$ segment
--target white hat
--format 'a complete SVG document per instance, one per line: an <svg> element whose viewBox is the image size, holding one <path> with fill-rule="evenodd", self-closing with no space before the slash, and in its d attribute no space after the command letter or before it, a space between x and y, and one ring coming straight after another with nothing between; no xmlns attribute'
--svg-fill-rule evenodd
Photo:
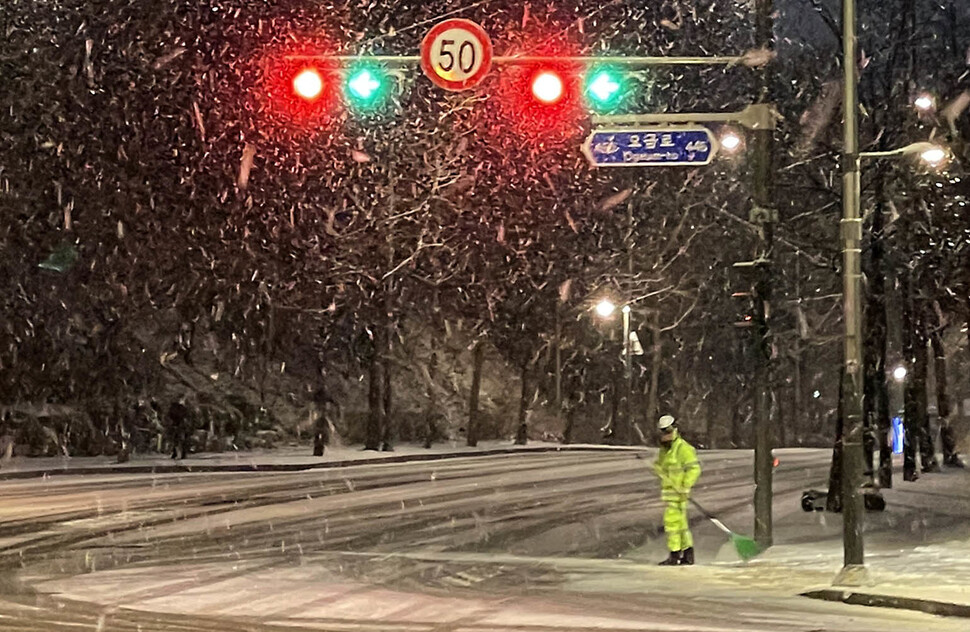
<svg viewBox="0 0 970 632"><path fill-rule="evenodd" d="M662 431L666 431L670 429L675 423L675 418L670 415L663 415L658 421L657 428Z"/></svg>

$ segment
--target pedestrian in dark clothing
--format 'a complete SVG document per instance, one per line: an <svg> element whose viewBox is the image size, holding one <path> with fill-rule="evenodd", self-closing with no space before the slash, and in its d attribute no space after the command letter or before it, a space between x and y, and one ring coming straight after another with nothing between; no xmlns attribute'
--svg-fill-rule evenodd
<svg viewBox="0 0 970 632"><path fill-rule="evenodd" d="M186 406L180 401L176 401L171 404L168 411L168 417L170 432L173 448L172 459L186 458L188 451L188 447L190 435L189 422L189 412ZM178 456L181 451L181 457Z"/></svg>

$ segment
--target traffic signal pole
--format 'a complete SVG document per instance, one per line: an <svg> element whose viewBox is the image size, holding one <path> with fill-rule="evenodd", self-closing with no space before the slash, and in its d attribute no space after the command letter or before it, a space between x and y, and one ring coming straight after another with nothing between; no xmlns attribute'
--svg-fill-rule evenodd
<svg viewBox="0 0 970 632"><path fill-rule="evenodd" d="M752 171L753 175L751 219L759 224L760 239L755 259L760 263L757 267L755 326L754 337L756 369L755 443L754 462L755 493L754 498L755 519L754 539L763 547L771 546L773 539L772 499L773 461L772 451L773 429L771 421L772 394L771 346L769 324L773 261L773 225L777 214L772 203L771 181L772 177L773 132L771 128L760 127L753 130ZM755 33L757 46L769 50L773 43L773 0L756 0ZM772 75L770 64L759 72L757 101L770 104Z"/></svg>

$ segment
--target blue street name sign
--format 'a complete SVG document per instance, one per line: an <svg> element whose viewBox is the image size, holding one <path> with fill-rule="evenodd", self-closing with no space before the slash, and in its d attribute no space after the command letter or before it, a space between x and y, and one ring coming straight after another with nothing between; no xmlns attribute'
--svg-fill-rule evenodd
<svg viewBox="0 0 970 632"><path fill-rule="evenodd" d="M704 127L678 127L658 126L642 128L594 129L583 145L583 152L594 166L610 167L661 166L700 166L709 164L717 152L717 143L711 131Z"/></svg>

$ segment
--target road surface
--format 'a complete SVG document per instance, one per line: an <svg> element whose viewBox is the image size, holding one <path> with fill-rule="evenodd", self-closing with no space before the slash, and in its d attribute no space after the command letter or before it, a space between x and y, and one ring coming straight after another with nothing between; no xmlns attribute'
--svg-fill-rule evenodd
<svg viewBox="0 0 970 632"><path fill-rule="evenodd" d="M654 564L665 555L660 529L662 508L647 463L629 452L565 452L459 458L433 462L364 465L293 473L250 473L67 475L0 483L0 630L49 631L72 630L357 630L450 632L502 630L560 632L580 630L803 631L881 632L912 627L925 631L965 630L965 622L919 614L813 601L775 589L777 578L761 577L735 561L719 532L695 517L699 567L658 569ZM695 497L743 531L750 529L751 452L701 453L704 473ZM828 466L826 451L790 451L775 472L776 506L796 511L802 489L823 484ZM739 591L737 577L748 577Z"/></svg>

